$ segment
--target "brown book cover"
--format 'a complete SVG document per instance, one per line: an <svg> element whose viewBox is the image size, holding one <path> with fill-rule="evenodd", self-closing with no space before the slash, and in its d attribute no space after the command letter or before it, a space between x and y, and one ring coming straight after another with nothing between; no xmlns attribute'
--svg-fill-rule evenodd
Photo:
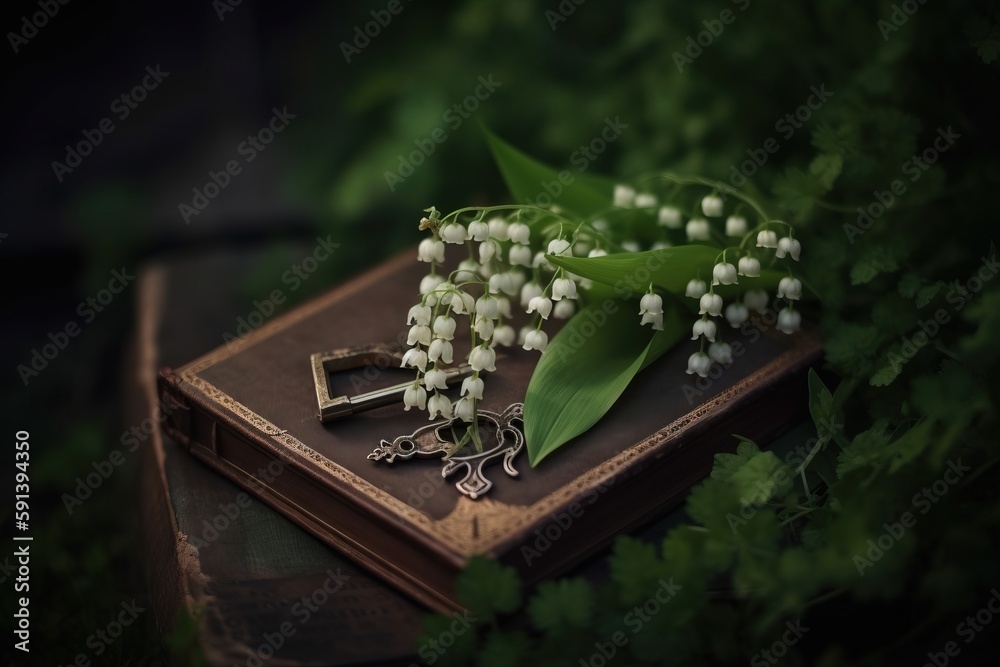
<svg viewBox="0 0 1000 667"><path fill-rule="evenodd" d="M485 554L517 568L529 584L562 569L605 544L614 536L678 504L692 486L708 473L715 453L735 449L734 433L762 441L776 436L805 410L805 372L819 357L819 341L806 334L776 338L759 331L743 345L744 353L714 379L697 384L684 371L689 350L682 344L640 373L602 421L534 469L523 452L513 458L518 476L507 475L499 465L485 470L493 488L475 500L458 492L437 458L416 458L391 464L368 457L382 441L412 434L428 425L424 411L404 411L401 402L325 424L319 420L311 354L335 349L376 345L397 346L423 268L408 250L379 267L176 370L165 369L160 376L161 398L169 408L166 430L196 456L321 539L426 604L442 610L457 609L454 579L470 555ZM505 348L499 372L490 374L482 408L499 414L517 412L538 353ZM397 376L374 367L338 377L347 395L400 381ZM698 404L690 401L692 386L701 391Z"/></svg>

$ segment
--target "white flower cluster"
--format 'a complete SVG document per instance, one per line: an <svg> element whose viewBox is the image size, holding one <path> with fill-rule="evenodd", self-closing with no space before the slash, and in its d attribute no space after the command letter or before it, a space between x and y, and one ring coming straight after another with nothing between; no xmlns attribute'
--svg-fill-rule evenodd
<svg viewBox="0 0 1000 667"><path fill-rule="evenodd" d="M476 418L476 401L483 399L484 384L481 373L495 371L496 345L513 346L516 337L523 349L544 352L548 344L548 335L540 327L550 316L566 320L576 312L574 300L578 298L578 285L573 276L545 260L545 252L533 253L530 245L531 231L527 224L498 217L485 221L481 216L465 225L454 219L439 220L436 209L430 208L430 218L421 219L421 228L434 231L418 246L418 260L431 264L431 271L420 282L421 301L410 309L406 323L411 325L407 342L411 347L404 355L402 366L418 371L414 384L404 392L404 410L414 407L428 410L430 417L458 418L470 422ZM459 399L453 404L441 391L447 389L443 366L454 362L453 341L458 325L453 315L468 315L471 346L468 362L474 373L463 381ZM447 277L437 273L438 265L444 262L446 244L467 244L471 256ZM511 299L518 296L526 313L536 315L534 324L523 327L518 335L507 321L512 318ZM572 242L560 236L548 242L547 253L554 255L571 255ZM543 287L542 275L553 274Z"/></svg>

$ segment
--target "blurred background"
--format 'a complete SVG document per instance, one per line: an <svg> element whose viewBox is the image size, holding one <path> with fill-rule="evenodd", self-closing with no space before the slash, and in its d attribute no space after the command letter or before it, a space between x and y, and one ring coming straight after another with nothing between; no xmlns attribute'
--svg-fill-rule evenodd
<svg viewBox="0 0 1000 667"><path fill-rule="evenodd" d="M923 219L956 219L950 242L982 239L984 207L976 195L1000 181L995 160L998 23L994 7L985 2L919 3L891 19L896 3L841 0L798 3L751 0L677 1L505 0L285 3L244 0L145 2L19 0L4 3L3 157L0 166L0 255L5 281L2 335L4 427L32 431L33 516L45 557L36 561L40 624L54 632L71 614L125 598L137 581L133 515L120 511L136 496L135 476L115 475L78 514L68 515L62 496L115 445L121 433L128 346L135 332L136 284L126 279L150 261L218 248L252 251L255 263L230 310L245 313L274 287L317 237L331 239L343 248L292 291L280 312L415 242L421 210L502 202L507 194L478 127L481 121L511 144L555 166L569 167L572 155L612 118L628 127L587 165L593 172L631 177L658 167L708 176L772 195L820 234L858 219L854 209L898 177L902 164L950 124L963 137L910 193L914 238ZM31 367L33 356L75 321L80 327L54 358ZM839 189L825 201L824 181L835 168ZM850 300L846 288L832 287L832 309ZM820 152L840 155L840 163L810 166ZM771 137L780 147L761 162L761 149ZM811 106L810 97L823 86L833 95ZM944 244L938 262L959 257Z"/></svg>

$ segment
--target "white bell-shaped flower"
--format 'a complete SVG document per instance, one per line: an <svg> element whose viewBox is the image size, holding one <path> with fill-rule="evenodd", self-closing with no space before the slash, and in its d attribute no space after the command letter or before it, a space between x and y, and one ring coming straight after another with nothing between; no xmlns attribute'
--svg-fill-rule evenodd
<svg viewBox="0 0 1000 667"><path fill-rule="evenodd" d="M787 306L779 312L778 317L777 328L788 335L800 330L801 320L801 314L797 311Z"/></svg>
<svg viewBox="0 0 1000 667"><path fill-rule="evenodd" d="M753 289L747 291L743 297L743 304L750 310L760 313L764 313L767 308L769 300L769 296L767 292L761 289Z"/></svg>
<svg viewBox="0 0 1000 667"><path fill-rule="evenodd" d="M489 279L488 289L491 294L510 293L512 290L512 284L511 277L507 272L494 274Z"/></svg>
<svg viewBox="0 0 1000 667"><path fill-rule="evenodd" d="M428 402L427 407L429 414L429 419L433 420L439 415L445 419L451 419L453 414L451 401L445 396L439 393L435 392Z"/></svg>
<svg viewBox="0 0 1000 667"><path fill-rule="evenodd" d="M429 326L425 325L413 325L408 332L407 345L413 345L418 344L425 346L429 345L431 340L431 330Z"/></svg>
<svg viewBox="0 0 1000 667"><path fill-rule="evenodd" d="M607 256L607 251L601 248L594 248L589 251L587 256L590 258L594 258Z"/></svg>
<svg viewBox="0 0 1000 667"><path fill-rule="evenodd" d="M734 328L738 328L749 319L749 310L745 304L735 301L726 307L725 312L725 316L730 325Z"/></svg>
<svg viewBox="0 0 1000 667"><path fill-rule="evenodd" d="M777 249L774 255L778 258L783 258L787 255L791 257L794 261L799 261L801 249L801 245L798 240L788 237L782 237L778 242Z"/></svg>
<svg viewBox="0 0 1000 667"><path fill-rule="evenodd" d="M499 312L499 303L497 298L489 294L483 294L475 303L475 312L478 316L493 319L497 319Z"/></svg>
<svg viewBox="0 0 1000 667"><path fill-rule="evenodd" d="M407 318L407 324L429 325L432 312L430 306L418 304L410 308Z"/></svg>
<svg viewBox="0 0 1000 667"><path fill-rule="evenodd" d="M776 232L769 230L762 230L757 234L756 246L766 248L778 248L778 242Z"/></svg>
<svg viewBox="0 0 1000 667"><path fill-rule="evenodd" d="M468 238L468 233L465 227L459 223L453 222L442 227L439 233L441 238L445 243L456 244L464 243Z"/></svg>
<svg viewBox="0 0 1000 667"><path fill-rule="evenodd" d="M458 269L454 275L454 282L461 283L478 280L477 273L481 270L481 266L474 260L468 258L459 263Z"/></svg>
<svg viewBox="0 0 1000 667"><path fill-rule="evenodd" d="M445 247L443 242L435 238L430 237L422 240L418 247L418 260L424 262L444 262L445 254Z"/></svg>
<svg viewBox="0 0 1000 667"><path fill-rule="evenodd" d="M724 203L721 197L715 194L704 197L701 201L701 207L703 214L709 217L718 217L722 215Z"/></svg>
<svg viewBox="0 0 1000 667"><path fill-rule="evenodd" d="M523 349L528 350L537 350L540 352L544 352L548 343L548 339L547 335L544 331L533 329L526 334Z"/></svg>
<svg viewBox="0 0 1000 667"><path fill-rule="evenodd" d="M515 222L509 225L508 230L509 237L512 242L523 245L528 245L530 241L530 228L527 224L519 222Z"/></svg>
<svg viewBox="0 0 1000 667"><path fill-rule="evenodd" d="M484 242L489 238L490 234L489 226L486 222L479 220L469 223L468 230L469 239L478 242Z"/></svg>
<svg viewBox="0 0 1000 667"><path fill-rule="evenodd" d="M455 402L453 414L455 419L460 419L467 422L472 422L475 417L475 406L473 400L468 397L464 397Z"/></svg>
<svg viewBox="0 0 1000 667"><path fill-rule="evenodd" d="M484 389L484 382L480 377L468 376L463 381L460 392L460 396L466 396L472 399L482 400Z"/></svg>
<svg viewBox="0 0 1000 667"><path fill-rule="evenodd" d="M687 284L685 291L685 296L698 299L707 293L708 288L706 283L704 280L696 279L691 279Z"/></svg>
<svg viewBox="0 0 1000 667"><path fill-rule="evenodd" d="M703 336L711 342L714 342L717 331L717 325L713 320L702 318L703 319L696 320L692 328L692 340L697 340L699 336Z"/></svg>
<svg viewBox="0 0 1000 667"><path fill-rule="evenodd" d="M651 324L654 330L663 331L663 313L652 313L648 312L643 314L640 322L640 326Z"/></svg>
<svg viewBox="0 0 1000 667"><path fill-rule="evenodd" d="M492 239L488 239L479 245L479 255L480 263L485 265L496 256L499 247L496 241Z"/></svg>
<svg viewBox="0 0 1000 667"><path fill-rule="evenodd" d="M526 312L530 314L536 312L544 319L548 319L553 307L553 303L549 298L542 296L537 296L532 298L529 302Z"/></svg>
<svg viewBox="0 0 1000 667"><path fill-rule="evenodd" d="M450 304L453 313L458 314L471 314L475 308L475 300L469 293L460 290L454 294Z"/></svg>
<svg viewBox="0 0 1000 667"><path fill-rule="evenodd" d="M509 228L508 223L501 217L494 217L488 221L489 234L491 237L503 242L510 240Z"/></svg>
<svg viewBox="0 0 1000 667"><path fill-rule="evenodd" d="M521 306L527 308L533 298L541 296L543 293L543 289L541 285L533 280L525 284L521 289Z"/></svg>
<svg viewBox="0 0 1000 667"><path fill-rule="evenodd" d="M497 299L498 305L498 315L505 318L509 318L513 317L509 298L505 296L502 296Z"/></svg>
<svg viewBox="0 0 1000 667"><path fill-rule="evenodd" d="M552 293L552 300L557 301L564 299L574 299L578 298L576 282L569 278L558 278L553 282Z"/></svg>
<svg viewBox="0 0 1000 667"><path fill-rule="evenodd" d="M687 239L690 241L706 241L711 239L711 228L709 222L702 218L696 218L688 221L685 228Z"/></svg>
<svg viewBox="0 0 1000 667"><path fill-rule="evenodd" d="M651 293L647 293L642 296L640 300L640 307L639 314L642 315L647 313L656 314L663 314L662 298L659 294Z"/></svg>
<svg viewBox="0 0 1000 667"><path fill-rule="evenodd" d="M430 274L423 277L419 286L420 295L425 295L439 287L445 281L444 277L437 274Z"/></svg>
<svg viewBox="0 0 1000 667"><path fill-rule="evenodd" d="M698 351L690 356L688 362L687 374L697 374L701 377L707 377L712 364L712 359L706 353Z"/></svg>
<svg viewBox="0 0 1000 667"><path fill-rule="evenodd" d="M731 346L727 343L720 341L711 343L708 349L708 354L711 360L725 366L730 366L733 362L733 354Z"/></svg>
<svg viewBox="0 0 1000 667"><path fill-rule="evenodd" d="M613 196L613 202L614 206L621 208L631 207L635 198L636 193L634 189L626 185L620 184L614 185Z"/></svg>
<svg viewBox="0 0 1000 667"><path fill-rule="evenodd" d="M725 232L728 237L742 237L747 233L748 225L746 218L739 215L730 215L726 221Z"/></svg>
<svg viewBox="0 0 1000 667"><path fill-rule="evenodd" d="M425 409L427 397L425 389L417 384L413 384L405 390L403 398L405 411L409 411L410 407L416 407L421 410Z"/></svg>
<svg viewBox="0 0 1000 667"><path fill-rule="evenodd" d="M402 368L414 368L419 370L422 372L426 370L426 368L428 357L427 352L419 348L412 348L404 354L401 365Z"/></svg>
<svg viewBox="0 0 1000 667"><path fill-rule="evenodd" d="M469 353L469 363L473 370L477 372L486 371L495 372L495 363L496 353L492 348L481 346L477 346Z"/></svg>
<svg viewBox="0 0 1000 667"><path fill-rule="evenodd" d="M532 253L529 246L515 243L510 248L508 257L510 265L529 267L531 267L532 261Z"/></svg>
<svg viewBox="0 0 1000 667"><path fill-rule="evenodd" d="M653 243L650 249L653 250L660 250L669 248L673 247L673 244L667 241L660 240Z"/></svg>
<svg viewBox="0 0 1000 667"><path fill-rule="evenodd" d="M456 321L451 317L447 315L440 315L434 319L433 332L435 337L448 341L453 340L456 327Z"/></svg>
<svg viewBox="0 0 1000 667"><path fill-rule="evenodd" d="M736 284L738 280L736 267L732 264L727 262L720 262L715 265L713 269L713 285L727 285Z"/></svg>
<svg viewBox="0 0 1000 667"><path fill-rule="evenodd" d="M569 241L561 238L557 238L550 241L547 247L547 253L552 255L561 256L568 256L571 245Z"/></svg>
<svg viewBox="0 0 1000 667"><path fill-rule="evenodd" d="M757 258L747 255L739 259L738 266L738 275L749 277L760 277L760 262Z"/></svg>
<svg viewBox="0 0 1000 667"><path fill-rule="evenodd" d="M799 300L801 297L802 287L800 279L789 277L784 277L779 282L777 290L777 297L792 300Z"/></svg>
<svg viewBox="0 0 1000 667"><path fill-rule="evenodd" d="M633 202L634 208L647 209L656 207L658 202L656 196L651 193L637 193L634 198Z"/></svg>
<svg viewBox="0 0 1000 667"><path fill-rule="evenodd" d="M630 252L640 252L641 248L640 244L634 240L625 240L620 243L623 250Z"/></svg>
<svg viewBox="0 0 1000 667"><path fill-rule="evenodd" d="M659 209L658 216L658 224L669 229L679 229L682 224L682 220L681 211L677 208L673 206L664 206Z"/></svg>
<svg viewBox="0 0 1000 667"><path fill-rule="evenodd" d="M564 299L555 303L552 314L554 318L563 320L571 318L576 310L575 302L568 299Z"/></svg>
<svg viewBox="0 0 1000 667"><path fill-rule="evenodd" d="M699 314L708 314L714 317L721 314L723 303L722 297L720 295L712 293L705 293L700 299L700 307Z"/></svg>
<svg viewBox="0 0 1000 667"><path fill-rule="evenodd" d="M444 363L449 364L453 362L453 347L451 342L436 337L431 343L427 351L428 359L433 362L440 361Z"/></svg>
<svg viewBox="0 0 1000 667"><path fill-rule="evenodd" d="M425 373L424 378L424 384L427 390L430 391L436 389L447 389L447 376L444 370L436 368L432 368Z"/></svg>
<svg viewBox="0 0 1000 667"><path fill-rule="evenodd" d="M553 271L555 267L546 259L546 253L543 251L538 251L532 259L532 267L544 269L548 271Z"/></svg>
<svg viewBox="0 0 1000 667"><path fill-rule="evenodd" d="M487 341L491 339L494 333L495 326L493 320L485 317L481 317L477 319L474 329L482 340Z"/></svg>
<svg viewBox="0 0 1000 667"><path fill-rule="evenodd" d="M494 345L502 345L506 347L513 345L516 337L516 333L512 326L504 324L496 327L493 333L492 341Z"/></svg>

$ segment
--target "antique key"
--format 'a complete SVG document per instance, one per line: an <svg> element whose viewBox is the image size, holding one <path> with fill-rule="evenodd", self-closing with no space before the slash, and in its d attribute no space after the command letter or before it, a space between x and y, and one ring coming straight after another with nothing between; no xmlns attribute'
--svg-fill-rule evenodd
<svg viewBox="0 0 1000 667"><path fill-rule="evenodd" d="M361 368L370 365L383 368L400 366L402 359L398 352L389 344L373 344L310 355L318 404L318 416L323 423L344 418L357 413L401 401L404 393L413 383L406 382L353 396L332 396L329 378L329 373ZM450 385L471 373L469 363L445 369L445 382Z"/></svg>

